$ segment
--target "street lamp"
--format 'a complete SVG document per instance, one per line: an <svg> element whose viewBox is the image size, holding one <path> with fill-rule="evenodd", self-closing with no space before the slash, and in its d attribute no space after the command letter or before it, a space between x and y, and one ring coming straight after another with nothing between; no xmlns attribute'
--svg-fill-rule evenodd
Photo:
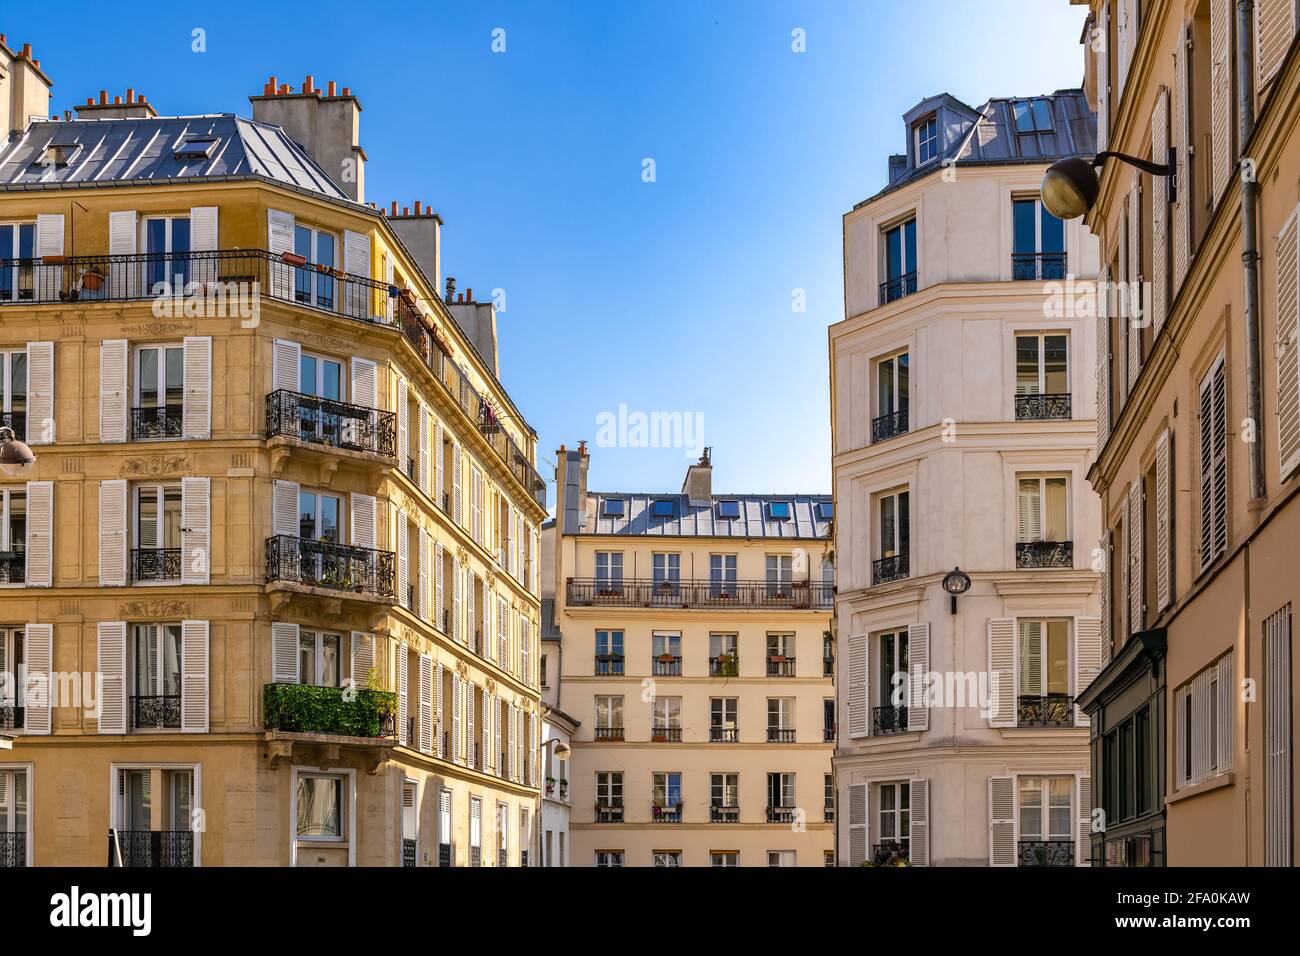
<svg viewBox="0 0 1300 956"><path fill-rule="evenodd" d="M25 443L18 441L12 428L0 426L0 469L11 478L26 478L34 471L35 457L32 451Z"/></svg>
<svg viewBox="0 0 1300 956"><path fill-rule="evenodd" d="M1049 167L1043 179L1041 195L1044 206L1052 215L1062 220L1074 219L1084 215L1094 206L1099 196L1100 186L1096 169L1108 159L1113 158L1136 167L1154 176L1168 177L1166 203L1176 202L1176 148L1170 147L1168 155L1168 163L1162 165L1114 151L1102 151L1090 162L1076 156L1059 160Z"/></svg>
<svg viewBox="0 0 1300 956"><path fill-rule="evenodd" d="M942 588L951 595L951 613L956 615L957 596L968 591L971 585L971 577L958 567L954 567L954 569L946 575L942 582Z"/></svg>

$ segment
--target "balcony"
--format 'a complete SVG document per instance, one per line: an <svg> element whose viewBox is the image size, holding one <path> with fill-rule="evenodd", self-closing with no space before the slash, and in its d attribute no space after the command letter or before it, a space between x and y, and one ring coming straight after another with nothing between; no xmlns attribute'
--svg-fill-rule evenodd
<svg viewBox="0 0 1300 956"><path fill-rule="evenodd" d="M595 805L595 823L622 823L624 819L624 807L621 799L614 800L598 801Z"/></svg>
<svg viewBox="0 0 1300 956"><path fill-rule="evenodd" d="M1032 542L1016 542L1016 568L1021 569L1042 569L1063 568L1068 569L1073 567L1073 541L1034 541Z"/></svg>
<svg viewBox="0 0 1300 956"><path fill-rule="evenodd" d="M1066 280L1066 255L1063 251L1051 253L1012 253L1012 279L1020 281L1049 280Z"/></svg>
<svg viewBox="0 0 1300 956"><path fill-rule="evenodd" d="M676 655L660 655L652 659L652 675L657 676L681 676L682 658Z"/></svg>
<svg viewBox="0 0 1300 956"><path fill-rule="evenodd" d="M652 804L652 823L682 823L682 804L680 802L673 804Z"/></svg>
<svg viewBox="0 0 1300 956"><path fill-rule="evenodd" d="M0 584L20 584L25 582L25 551L9 551L0 553Z"/></svg>
<svg viewBox="0 0 1300 956"><path fill-rule="evenodd" d="M476 868L482 866L482 849L478 846L470 846L470 855L469 866Z"/></svg>
<svg viewBox="0 0 1300 956"><path fill-rule="evenodd" d="M766 810L766 822L772 824L792 824L795 820L796 812L796 808L792 807L778 806L769 806Z"/></svg>
<svg viewBox="0 0 1300 956"><path fill-rule="evenodd" d="M575 607L667 607L689 609L741 610L806 609L826 610L833 606L833 585L806 581L737 581L715 582L704 579L679 581L669 601L658 590L661 584L651 579L623 579L619 581L591 578L568 578L566 584L568 605Z"/></svg>
<svg viewBox="0 0 1300 956"><path fill-rule="evenodd" d="M715 657L711 657L709 663L709 677L738 677L738 660L735 654L724 654Z"/></svg>
<svg viewBox="0 0 1300 956"><path fill-rule="evenodd" d="M624 656L620 654L596 654L594 675L601 676L622 676L624 672Z"/></svg>
<svg viewBox="0 0 1300 956"><path fill-rule="evenodd" d="M908 295L914 294L917 290L917 272L913 271L879 283L879 303L883 305L897 300Z"/></svg>
<svg viewBox="0 0 1300 956"><path fill-rule="evenodd" d="M1073 726L1073 700L1069 695L1061 694L1032 696L1021 695L1017 699L1017 727L1042 727L1046 726L1063 727Z"/></svg>
<svg viewBox="0 0 1300 956"><path fill-rule="evenodd" d="M836 739L836 729L832 726L827 726L823 728L823 742L833 743Z"/></svg>
<svg viewBox="0 0 1300 956"><path fill-rule="evenodd" d="M871 858L874 866L909 866L909 845L892 840L886 840L871 846Z"/></svg>
<svg viewBox="0 0 1300 956"><path fill-rule="evenodd" d="M183 433L183 405L166 405L146 408L131 408L130 413L130 432L132 441L151 441L181 438Z"/></svg>
<svg viewBox="0 0 1300 956"><path fill-rule="evenodd" d="M13 430L17 441L26 441L26 413L21 411L14 411L6 412L0 411L0 427L7 427Z"/></svg>
<svg viewBox="0 0 1300 956"><path fill-rule="evenodd" d="M266 395L266 438L289 438L306 444L376 455L390 459L396 457L396 417L394 413L282 389Z"/></svg>
<svg viewBox="0 0 1300 956"><path fill-rule="evenodd" d="M710 742L727 742L732 743L739 742L739 732L738 727L711 726L709 730L710 735L709 738Z"/></svg>
<svg viewBox="0 0 1300 956"><path fill-rule="evenodd" d="M827 802L824 807L823 814L824 822L831 823L835 822L835 809L834 804Z"/></svg>
<svg viewBox="0 0 1300 956"><path fill-rule="evenodd" d="M1070 867L1074 865L1074 840L1019 840L1017 848L1017 865L1024 867Z"/></svg>
<svg viewBox="0 0 1300 956"><path fill-rule="evenodd" d="M109 867L150 868L185 868L194 866L193 849L193 831L119 830L109 830Z"/></svg>
<svg viewBox="0 0 1300 956"><path fill-rule="evenodd" d="M25 868L27 864L26 839L26 833L19 831L0 832L0 869L7 868Z"/></svg>
<svg viewBox="0 0 1300 956"><path fill-rule="evenodd" d="M880 736L904 732L908 731L908 709L904 706L887 705L873 708L872 713L872 736Z"/></svg>
<svg viewBox="0 0 1300 956"><path fill-rule="evenodd" d="M905 579L909 576L909 557L907 553L903 553L872 561L872 586Z"/></svg>
<svg viewBox="0 0 1300 956"><path fill-rule="evenodd" d="M1016 394L1015 399L1015 421L1046 420L1070 420L1072 416L1071 393L1061 394Z"/></svg>
<svg viewBox="0 0 1300 956"><path fill-rule="evenodd" d="M397 694L390 692L358 688L346 696L342 688L298 684L272 683L264 686L264 725L267 730L364 738L391 738L396 736Z"/></svg>
<svg viewBox="0 0 1300 956"><path fill-rule="evenodd" d="M771 655L766 662L766 676L771 677L794 677L796 673L796 658L779 655Z"/></svg>
<svg viewBox="0 0 1300 956"><path fill-rule="evenodd" d="M0 732L5 732L24 729L25 724L25 708L12 704L0 704Z"/></svg>
<svg viewBox="0 0 1300 956"><path fill-rule="evenodd" d="M396 599L395 554L391 552L285 535L276 535L266 539L266 578L268 582L278 582L349 593L373 599Z"/></svg>
<svg viewBox="0 0 1300 956"><path fill-rule="evenodd" d="M873 444L885 441L908 432L908 409L903 409L874 418L871 425L871 440Z"/></svg>
<svg viewBox="0 0 1300 956"><path fill-rule="evenodd" d="M417 841L413 839L403 838L402 843L402 868L415 868L417 865Z"/></svg>
<svg viewBox="0 0 1300 956"><path fill-rule="evenodd" d="M834 657L823 657L823 677L834 677Z"/></svg>
<svg viewBox="0 0 1300 956"><path fill-rule="evenodd" d="M498 852L497 866L503 868L508 867L508 851L505 849L499 849Z"/></svg>
<svg viewBox="0 0 1300 956"><path fill-rule="evenodd" d="M439 843L438 848L438 864L439 868L448 868L452 867L452 845L448 843Z"/></svg>
<svg viewBox="0 0 1300 956"><path fill-rule="evenodd" d="M136 730L152 730L179 729L181 725L181 712L182 700L180 695L151 695L149 696L131 696L130 704L131 729Z"/></svg>
<svg viewBox="0 0 1300 956"><path fill-rule="evenodd" d="M740 807L733 805L715 805L710 806L710 823L740 823Z"/></svg>
<svg viewBox="0 0 1300 956"><path fill-rule="evenodd" d="M594 728L594 739L598 741L624 741L624 728L620 726L616 727L598 727Z"/></svg>
<svg viewBox="0 0 1300 956"><path fill-rule="evenodd" d="M130 553L130 564L131 580L136 583L154 583L181 580L181 548L171 548L161 549L152 549L132 549Z"/></svg>
<svg viewBox="0 0 1300 956"><path fill-rule="evenodd" d="M682 741L682 727L663 727L657 726L652 729L651 741L655 743L678 743Z"/></svg>
<svg viewBox="0 0 1300 956"><path fill-rule="evenodd" d="M766 737L768 743L791 743L795 742L796 736L796 731L792 728L786 728L768 727Z"/></svg>

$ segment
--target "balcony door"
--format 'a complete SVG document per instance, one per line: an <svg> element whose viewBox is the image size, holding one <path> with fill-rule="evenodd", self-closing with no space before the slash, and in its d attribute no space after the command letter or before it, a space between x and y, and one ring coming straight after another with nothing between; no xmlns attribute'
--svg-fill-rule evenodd
<svg viewBox="0 0 1300 956"><path fill-rule="evenodd" d="M28 859L28 838L27 773L26 769L0 769L0 869L26 866Z"/></svg>
<svg viewBox="0 0 1300 956"><path fill-rule="evenodd" d="M25 720L26 666L25 662L24 629L20 627L2 627L0 631L0 734L23 729Z"/></svg>
<svg viewBox="0 0 1300 956"><path fill-rule="evenodd" d="M1032 333L1015 335L1016 361L1015 407L1016 420L1053 419L1068 419L1072 416L1069 376L1068 336L1063 333Z"/></svg>
<svg viewBox="0 0 1300 956"><path fill-rule="evenodd" d="M0 489L0 584L21 584L25 581L26 559L25 541L26 537L26 492L13 489Z"/></svg>
<svg viewBox="0 0 1300 956"><path fill-rule="evenodd" d="M908 431L908 424L910 361L908 352L904 352L880 359L875 363L876 381L876 406L872 432L872 442L878 442Z"/></svg>
<svg viewBox="0 0 1300 956"><path fill-rule="evenodd" d="M182 652L181 627L179 623L161 624L136 624L133 629L131 652L132 656L131 719L133 729L179 728L181 721L181 686Z"/></svg>
<svg viewBox="0 0 1300 956"><path fill-rule="evenodd" d="M1017 480L1017 533L1016 566L1022 568L1040 568L1049 567L1068 568L1073 566L1072 544L1070 530L1069 486L1067 477L1048 475L1020 475Z"/></svg>
<svg viewBox="0 0 1300 956"><path fill-rule="evenodd" d="M711 554L710 559L710 589L711 597L725 597L732 598L736 597L737 571L737 556L733 554Z"/></svg>
<svg viewBox="0 0 1300 956"><path fill-rule="evenodd" d="M682 800L681 774L677 772L657 772L653 774L652 800L655 808L678 813Z"/></svg>
<svg viewBox="0 0 1300 956"><path fill-rule="evenodd" d="M132 440L152 440L181 437L184 396L184 348L180 345L153 345L136 348L135 396L131 425Z"/></svg>
<svg viewBox="0 0 1300 956"><path fill-rule="evenodd" d="M1019 865L1073 865L1074 844L1072 800L1075 779L1071 776L1026 777L1018 777L1018 812L1019 836L1018 857Z"/></svg>
<svg viewBox="0 0 1300 956"><path fill-rule="evenodd" d="M335 277L328 272L305 267L296 267L294 271L294 294L296 302L329 310L333 310L335 299ZM333 234L295 223L294 230L294 252L302 257L309 263L332 269L337 265L337 240Z"/></svg>
<svg viewBox="0 0 1300 956"><path fill-rule="evenodd" d="M909 573L910 525L910 491L901 489L879 495L876 504L878 532L876 538L876 557L873 567L873 585L907 577Z"/></svg>
<svg viewBox="0 0 1300 956"><path fill-rule="evenodd" d="M299 399L299 429L302 440L336 445L340 444L340 416L328 406L329 402L343 402L345 383L344 364L340 361L304 352L300 354L299 386L301 395L314 397L317 401Z"/></svg>
<svg viewBox="0 0 1300 956"><path fill-rule="evenodd" d="M1065 234L1063 222L1048 212L1038 197L1015 198L1013 205L1013 280L1063 280L1066 276Z"/></svg>
<svg viewBox="0 0 1300 956"><path fill-rule="evenodd" d="M1018 722L1022 725L1073 725L1073 707L1071 695L1070 621L1061 619L1019 619L1018 624Z"/></svg>
<svg viewBox="0 0 1300 956"><path fill-rule="evenodd" d="M738 742L738 698L712 698L710 708L710 739L715 742Z"/></svg>
<svg viewBox="0 0 1300 956"><path fill-rule="evenodd" d="M710 806L713 810L714 822L738 822L739 808L739 775L735 773L712 773L711 778ZM719 814L719 810L725 811Z"/></svg>
<svg viewBox="0 0 1300 956"><path fill-rule="evenodd" d="M0 301L32 301L35 294L36 223L0 223Z"/></svg>
<svg viewBox="0 0 1300 956"><path fill-rule="evenodd" d="M623 578L623 552L596 552L596 564L597 594L621 594Z"/></svg>
<svg viewBox="0 0 1300 956"><path fill-rule="evenodd" d="M653 595L656 600L674 600L680 595L680 553L654 552L652 556Z"/></svg>
<svg viewBox="0 0 1300 956"><path fill-rule="evenodd" d="M342 586L348 574L349 564L346 554L335 546L343 545L343 503L342 496L299 490L299 537L302 542L321 542L320 546L303 543L299 544L302 574L314 574L313 580L328 586Z"/></svg>
<svg viewBox="0 0 1300 956"><path fill-rule="evenodd" d="M28 432L26 419L28 386L27 353L23 351L0 352L0 426L12 428L18 441L25 440ZM39 427L33 429L33 434L39 434ZM0 267L0 275L7 271Z"/></svg>
<svg viewBox="0 0 1300 956"><path fill-rule="evenodd" d="M135 545L132 552L131 573L133 581L160 581L180 579L182 558L181 529L182 492L180 484L168 484L138 485L135 490Z"/></svg>
<svg viewBox="0 0 1300 956"><path fill-rule="evenodd" d="M147 256L144 266L146 288L157 294L160 283L174 292L183 291L191 276L191 265L188 254L190 250L190 217L153 217L142 219L142 247Z"/></svg>
<svg viewBox="0 0 1300 956"><path fill-rule="evenodd" d="M884 264L885 278L881 285L880 301L882 305L915 292L917 288L917 247L915 218L886 230L884 238Z"/></svg>
<svg viewBox="0 0 1300 956"><path fill-rule="evenodd" d="M341 685L342 643L340 635L336 633L320 632L301 628L299 634L299 683L329 687L337 687Z"/></svg>
<svg viewBox="0 0 1300 956"><path fill-rule="evenodd" d="M788 598L791 594L793 578L793 555L776 555L770 554L765 556L766 591L768 598Z"/></svg>
<svg viewBox="0 0 1300 956"><path fill-rule="evenodd" d="M879 783L877 794L877 819L879 839L877 856L897 851L906 859L910 858L910 784L906 782Z"/></svg>

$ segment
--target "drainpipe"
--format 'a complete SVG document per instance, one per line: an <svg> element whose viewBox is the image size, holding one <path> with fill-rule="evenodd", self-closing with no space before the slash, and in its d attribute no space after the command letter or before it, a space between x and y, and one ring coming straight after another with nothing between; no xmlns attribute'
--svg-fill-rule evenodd
<svg viewBox="0 0 1300 956"><path fill-rule="evenodd" d="M1241 230L1245 301L1244 312L1248 416L1255 426L1254 441L1248 443L1250 470L1250 497L1253 502L1261 502L1265 496L1265 483L1262 441L1262 383L1260 337L1259 281L1257 229L1258 187L1255 175L1245 175L1243 169L1239 169L1241 196ZM1253 82L1255 66L1253 51L1254 0L1237 0L1237 96L1239 145L1243 152L1253 132L1254 122L1254 91Z"/></svg>

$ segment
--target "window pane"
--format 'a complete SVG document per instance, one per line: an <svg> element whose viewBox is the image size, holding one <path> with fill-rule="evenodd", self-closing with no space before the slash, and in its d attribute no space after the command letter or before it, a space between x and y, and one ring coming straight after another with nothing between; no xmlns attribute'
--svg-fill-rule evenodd
<svg viewBox="0 0 1300 956"><path fill-rule="evenodd" d="M887 496L880 499L880 556L884 558L893 556L896 552L896 538L895 515L896 500L894 496Z"/></svg>
<svg viewBox="0 0 1300 956"><path fill-rule="evenodd" d="M885 359L878 363L877 377L878 387L878 415L888 414L894 410L894 398L895 394L894 379L894 366L893 359Z"/></svg>
<svg viewBox="0 0 1300 956"><path fill-rule="evenodd" d="M1070 694L1069 678L1070 671L1068 642L1069 626L1068 621L1050 621L1047 625L1047 694Z"/></svg>
<svg viewBox="0 0 1300 956"><path fill-rule="evenodd" d="M889 231L886 236L887 279L897 279L904 272L903 265L902 232L901 228L896 228Z"/></svg>
<svg viewBox="0 0 1300 956"><path fill-rule="evenodd" d="M1040 488L1040 480L1036 478L1021 478L1018 482L1017 498L1018 512L1018 541L1023 542L1033 542L1042 540Z"/></svg>
<svg viewBox="0 0 1300 956"><path fill-rule="evenodd" d="M343 396L342 389L342 367L340 363L331 361L322 361L322 382L321 395L326 398L337 400L341 400Z"/></svg>
<svg viewBox="0 0 1300 956"><path fill-rule="evenodd" d="M1068 394L1070 390L1067 374L1067 340L1065 335L1049 335L1044 337L1043 351L1044 355L1044 383L1046 394Z"/></svg>
<svg viewBox="0 0 1300 956"><path fill-rule="evenodd" d="M910 493L905 491L898 494L899 554L909 554L910 542Z"/></svg>
<svg viewBox="0 0 1300 956"><path fill-rule="evenodd" d="M181 627L177 624L165 625L163 636L162 691L164 695L177 697L181 696L181 680L182 660Z"/></svg>
<svg viewBox="0 0 1300 956"><path fill-rule="evenodd" d="M916 270L917 257L916 250L916 220L911 220L903 226L904 238L904 272L909 273Z"/></svg>
<svg viewBox="0 0 1300 956"><path fill-rule="evenodd" d="M143 349L139 354L139 364L140 382L139 386L141 407L150 408L155 407L158 403L158 388L159 384L158 349Z"/></svg>
<svg viewBox="0 0 1300 956"><path fill-rule="evenodd" d="M299 778L297 798L297 832L299 836L320 837L341 837L341 782L335 779L305 776Z"/></svg>
<svg viewBox="0 0 1300 956"><path fill-rule="evenodd" d="M340 686L340 659L339 636L335 634L326 634L321 637L322 646L320 683L325 686Z"/></svg>
<svg viewBox="0 0 1300 956"><path fill-rule="evenodd" d="M1030 254L1037 252L1036 222L1037 204L1036 200L1015 200L1013 207L1013 253Z"/></svg>
<svg viewBox="0 0 1300 956"><path fill-rule="evenodd" d="M300 661L299 666L300 670L299 683L304 684L316 684L315 664L316 660L315 649L315 636L313 632L301 631L299 653Z"/></svg>
<svg viewBox="0 0 1300 956"><path fill-rule="evenodd" d="M906 412L908 404L909 356L905 353L896 358L897 374L897 411Z"/></svg>
<svg viewBox="0 0 1300 956"><path fill-rule="evenodd" d="M1016 394L1021 395L1039 394L1039 336L1016 336Z"/></svg>
<svg viewBox="0 0 1300 956"><path fill-rule="evenodd" d="M165 404L171 406L180 406L183 402L183 379L184 357L183 348L167 348L165 352Z"/></svg>
<svg viewBox="0 0 1300 956"><path fill-rule="evenodd" d="M1054 128L1050 101L1043 99L1035 99L1033 103L1034 125L1035 129L1041 132L1051 132Z"/></svg>
<svg viewBox="0 0 1300 956"><path fill-rule="evenodd" d="M1041 216L1042 252L1058 254L1064 252L1064 223L1042 207Z"/></svg>
<svg viewBox="0 0 1300 956"><path fill-rule="evenodd" d="M1050 477L1045 479L1045 488L1044 492L1046 497L1044 510L1045 530L1045 540L1054 541L1063 541L1070 540L1069 530L1067 526L1067 479L1063 477Z"/></svg>
<svg viewBox="0 0 1300 956"><path fill-rule="evenodd" d="M1022 101L1014 104L1014 114L1016 129L1018 133L1029 133L1035 131L1033 114L1029 102Z"/></svg>

